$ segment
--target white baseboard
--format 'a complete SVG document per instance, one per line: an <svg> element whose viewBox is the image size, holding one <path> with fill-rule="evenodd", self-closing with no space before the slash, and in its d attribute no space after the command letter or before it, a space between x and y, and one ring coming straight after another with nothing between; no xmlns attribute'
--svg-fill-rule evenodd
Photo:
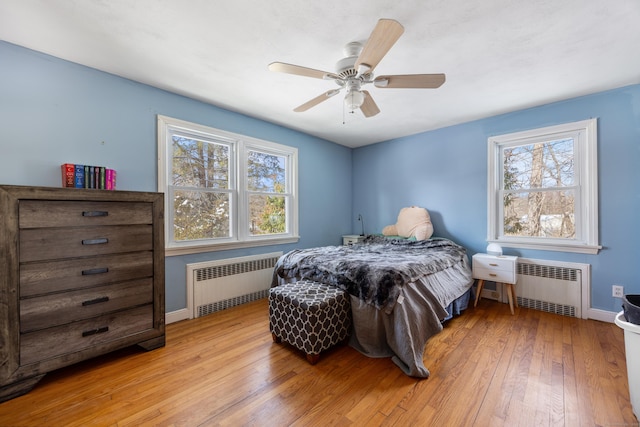
<svg viewBox="0 0 640 427"><path fill-rule="evenodd" d="M191 311L186 308L182 309L167 313L165 313L165 324L168 324L177 322L183 320L190 319L191 317Z"/></svg>
<svg viewBox="0 0 640 427"><path fill-rule="evenodd" d="M587 310L587 318L610 323L614 323L614 320L617 313L603 310L591 308ZM183 320L191 319L191 311L186 308L182 309L171 312L165 314L165 323L168 324L177 322ZM483 289L482 294L482 298L496 299L496 291L487 290Z"/></svg>
<svg viewBox="0 0 640 427"><path fill-rule="evenodd" d="M614 320L617 313L598 309L589 308L587 311L587 318L590 319L611 323L614 323Z"/></svg>

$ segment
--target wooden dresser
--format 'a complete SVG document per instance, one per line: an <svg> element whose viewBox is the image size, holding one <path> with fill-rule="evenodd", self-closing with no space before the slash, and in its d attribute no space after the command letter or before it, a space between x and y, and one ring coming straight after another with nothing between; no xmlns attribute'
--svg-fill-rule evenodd
<svg viewBox="0 0 640 427"><path fill-rule="evenodd" d="M0 186L0 402L27 393L49 371L131 345L138 345L147 350L165 346L164 303L164 194L155 193L16 186Z"/></svg>

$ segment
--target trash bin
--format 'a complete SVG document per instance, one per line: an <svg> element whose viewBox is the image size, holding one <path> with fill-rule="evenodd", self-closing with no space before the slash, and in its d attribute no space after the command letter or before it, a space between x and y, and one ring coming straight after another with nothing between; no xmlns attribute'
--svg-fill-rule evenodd
<svg viewBox="0 0 640 427"><path fill-rule="evenodd" d="M624 295L623 302L622 307L623 305L624 319L626 321L640 326L640 295Z"/></svg>
<svg viewBox="0 0 640 427"><path fill-rule="evenodd" d="M625 322L624 311L622 311L615 316L615 324L624 330L624 335L626 359L630 397L632 408L636 418L640 420L640 363L637 362L640 360L640 326L626 321Z"/></svg>

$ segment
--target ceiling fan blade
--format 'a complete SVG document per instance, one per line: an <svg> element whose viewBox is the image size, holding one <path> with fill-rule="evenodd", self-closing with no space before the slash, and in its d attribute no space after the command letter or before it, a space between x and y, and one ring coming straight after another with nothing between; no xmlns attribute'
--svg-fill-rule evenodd
<svg viewBox="0 0 640 427"><path fill-rule="evenodd" d="M379 88L439 88L446 80L445 74L416 74L414 75L396 75L378 76L374 81L374 85Z"/></svg>
<svg viewBox="0 0 640 427"><path fill-rule="evenodd" d="M371 96L368 91L361 91L364 95L364 101L360 108L363 113L366 117L371 117L379 113L380 111L378 107Z"/></svg>
<svg viewBox="0 0 640 427"><path fill-rule="evenodd" d="M317 105L333 96L337 95L341 91L337 89L333 89L322 94L316 97L297 107L292 111L297 112L303 112Z"/></svg>
<svg viewBox="0 0 640 427"><path fill-rule="evenodd" d="M396 21L391 19L380 19L371 34L367 42L363 48L355 64L355 68L360 73L371 72L378 64L403 33L404 29L402 25ZM366 69L361 72L359 68L362 64Z"/></svg>
<svg viewBox="0 0 640 427"><path fill-rule="evenodd" d="M296 65L279 62L274 62L268 65L269 70L275 72L279 72L315 78L322 79L341 79L335 73L314 69Z"/></svg>

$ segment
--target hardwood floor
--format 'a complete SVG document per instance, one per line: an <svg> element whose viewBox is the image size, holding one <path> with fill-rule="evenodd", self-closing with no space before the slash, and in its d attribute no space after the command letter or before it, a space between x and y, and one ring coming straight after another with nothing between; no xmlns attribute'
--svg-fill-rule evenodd
<svg viewBox="0 0 640 427"><path fill-rule="evenodd" d="M448 323L443 331L427 343L424 360L432 375L426 381L407 377L388 359L369 359L344 344L324 353L315 366L308 364L303 354L286 345L273 343L268 327L267 300L262 300L200 318L167 325L167 347L149 352L130 348L48 374L29 394L0 404L0 426L132 426L149 425L194 426L208 425L301 426L391 425L460 426L638 426L629 402L623 331L613 324L569 318L521 308L512 317L508 305L482 299L476 307Z"/></svg>

